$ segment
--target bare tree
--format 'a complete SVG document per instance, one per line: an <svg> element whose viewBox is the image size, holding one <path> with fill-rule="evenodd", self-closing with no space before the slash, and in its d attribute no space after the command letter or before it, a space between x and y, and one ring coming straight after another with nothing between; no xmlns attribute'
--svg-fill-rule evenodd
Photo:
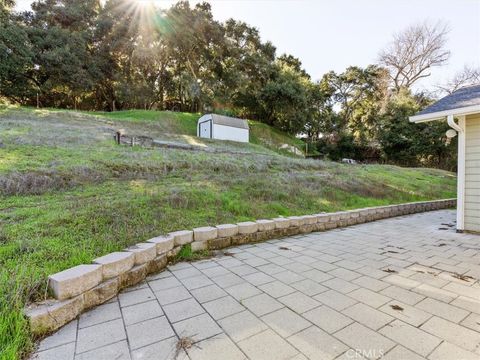
<svg viewBox="0 0 480 360"><path fill-rule="evenodd" d="M416 82L421 79L431 75L430 71L432 67L444 65L450 56L450 51L446 50L445 46L449 30L447 24L440 22L433 24L426 23L412 24L403 31L394 35L394 38L390 45L380 53L379 62L389 70L390 76L394 86L397 90L403 87L409 88Z"/></svg>
<svg viewBox="0 0 480 360"><path fill-rule="evenodd" d="M440 94L450 94L455 91L462 87L474 85L480 85L480 68L470 67L472 66L465 65L463 69L455 74L450 80L443 84L436 85L437 88Z"/></svg>

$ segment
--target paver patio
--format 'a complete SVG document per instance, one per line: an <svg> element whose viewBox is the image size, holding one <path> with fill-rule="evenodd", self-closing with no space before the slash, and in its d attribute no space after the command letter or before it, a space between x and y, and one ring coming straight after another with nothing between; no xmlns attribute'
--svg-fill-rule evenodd
<svg viewBox="0 0 480 360"><path fill-rule="evenodd" d="M126 290L109 302L85 313L53 335L42 341L34 358L43 359L184 359L199 360L272 359L326 359L480 359L480 236L456 233L454 229L455 212L446 210L393 218L325 232L302 235L228 249L227 255L191 263L179 263L156 275L149 277L146 282ZM193 340L193 345L185 351L176 347L180 339Z"/></svg>

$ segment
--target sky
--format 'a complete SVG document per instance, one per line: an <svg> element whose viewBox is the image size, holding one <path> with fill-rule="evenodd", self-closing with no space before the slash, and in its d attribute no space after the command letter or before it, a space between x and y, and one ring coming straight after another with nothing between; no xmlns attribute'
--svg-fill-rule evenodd
<svg viewBox="0 0 480 360"><path fill-rule="evenodd" d="M436 84L445 82L466 65L480 67L480 0L209 0L215 20L224 21L230 18L243 21L259 29L262 39L270 41L276 46L278 54L288 53L300 58L304 67L314 80L320 79L323 74L331 70L341 72L350 65L365 66L376 62L381 49L388 45L394 33L399 32L410 24L426 21L434 23L438 21L447 22L450 28L447 47L452 53L447 65L433 69L432 75L417 86L419 90L429 90ZM152 2L165 9L175 2L171 0L142 0ZM17 9L28 9L32 0L17 0Z"/></svg>

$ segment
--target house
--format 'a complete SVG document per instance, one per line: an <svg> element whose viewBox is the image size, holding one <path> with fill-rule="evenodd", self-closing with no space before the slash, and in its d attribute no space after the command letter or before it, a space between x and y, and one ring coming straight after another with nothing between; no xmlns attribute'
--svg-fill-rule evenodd
<svg viewBox="0 0 480 360"><path fill-rule="evenodd" d="M206 114L199 118L197 125L197 137L224 140L228 140L240 142L249 142L249 128L247 120L240 119L216 114Z"/></svg>
<svg viewBox="0 0 480 360"><path fill-rule="evenodd" d="M458 135L458 161L457 184L457 231L480 232L480 85L464 87L441 99L414 116L410 117L410 121L416 123L431 121L447 121L449 125L454 131L448 130L447 136L455 136L454 130Z"/></svg>

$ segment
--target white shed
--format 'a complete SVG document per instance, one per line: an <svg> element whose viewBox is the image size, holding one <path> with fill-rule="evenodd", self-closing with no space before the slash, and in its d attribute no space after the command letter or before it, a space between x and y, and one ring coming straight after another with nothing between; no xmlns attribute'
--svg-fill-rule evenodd
<svg viewBox="0 0 480 360"><path fill-rule="evenodd" d="M199 118L197 125L197 137L215 139L236 141L239 142L249 142L249 128L247 120L240 119L216 114L206 114Z"/></svg>
<svg viewBox="0 0 480 360"><path fill-rule="evenodd" d="M447 121L452 130L448 130L447 135L454 136L456 131L458 135L458 160L457 183L457 231L480 232L480 85L476 85L462 88L441 99L414 116L410 117L410 121L417 123L436 120Z"/></svg>

